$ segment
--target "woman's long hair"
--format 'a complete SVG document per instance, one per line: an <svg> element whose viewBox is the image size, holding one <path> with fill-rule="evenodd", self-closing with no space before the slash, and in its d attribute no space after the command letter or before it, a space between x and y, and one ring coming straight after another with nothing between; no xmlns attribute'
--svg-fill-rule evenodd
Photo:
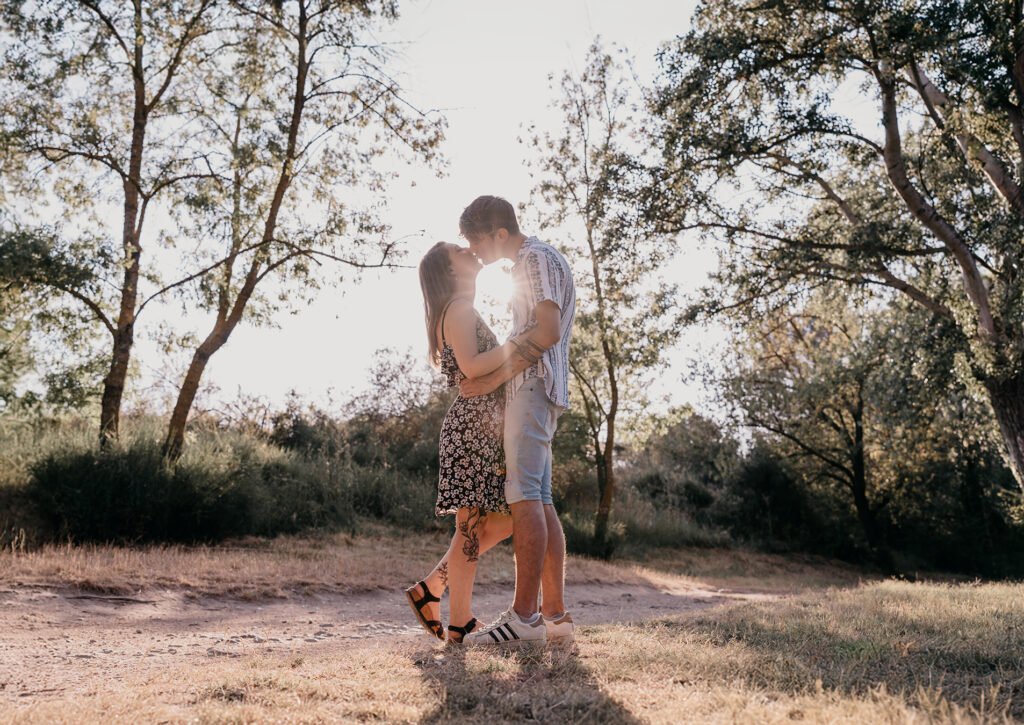
<svg viewBox="0 0 1024 725"><path fill-rule="evenodd" d="M440 364L441 350L437 333L438 325L442 312L455 293L455 279L445 241L439 242L428 251L419 264L419 277L424 300L425 319L428 342L429 359L436 366Z"/></svg>

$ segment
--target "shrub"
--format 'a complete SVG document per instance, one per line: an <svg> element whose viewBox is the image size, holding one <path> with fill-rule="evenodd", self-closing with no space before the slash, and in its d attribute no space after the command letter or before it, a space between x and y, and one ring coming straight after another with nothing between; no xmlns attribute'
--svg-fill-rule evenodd
<svg viewBox="0 0 1024 725"><path fill-rule="evenodd" d="M352 507L355 513L381 519L409 528L430 528L440 525L434 514L437 493L434 477L410 474L406 472L378 467L364 467L352 466L349 472Z"/></svg>
<svg viewBox="0 0 1024 725"><path fill-rule="evenodd" d="M599 542L595 540L595 524L593 514L586 514L576 511L560 512L559 517L565 534L567 551L570 553L604 559L609 559L622 541L624 533L624 528L621 523L611 522L605 540Z"/></svg>
<svg viewBox="0 0 1024 725"><path fill-rule="evenodd" d="M726 546L731 542L728 533L714 528L697 520L690 511L681 507L652 502L647 496L625 484L619 492L617 508L612 512L612 519L623 531L622 545L635 550L648 548L693 546L702 547Z"/></svg>
<svg viewBox="0 0 1024 725"><path fill-rule="evenodd" d="M269 460L252 446L236 446L187 458L173 469L164 464L158 443L151 440L138 440L125 447L103 452L94 450L51 453L33 464L27 493L56 536L85 541L209 541L247 534L271 535L305 528L351 524L351 509L342 479L327 467L296 456L279 455Z"/></svg>

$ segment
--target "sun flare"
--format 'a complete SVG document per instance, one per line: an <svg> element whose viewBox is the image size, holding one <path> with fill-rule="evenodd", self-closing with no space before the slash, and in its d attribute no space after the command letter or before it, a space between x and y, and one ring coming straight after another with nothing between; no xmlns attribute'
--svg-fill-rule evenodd
<svg viewBox="0 0 1024 725"><path fill-rule="evenodd" d="M503 262L484 267L477 279L477 290L476 305L478 310L500 339L508 336L511 332L511 305L513 290L512 282L510 273L511 265Z"/></svg>

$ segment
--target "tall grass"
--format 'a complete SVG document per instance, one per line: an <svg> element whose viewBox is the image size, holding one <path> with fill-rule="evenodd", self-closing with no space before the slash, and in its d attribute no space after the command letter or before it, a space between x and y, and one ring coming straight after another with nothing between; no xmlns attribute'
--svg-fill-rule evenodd
<svg viewBox="0 0 1024 725"><path fill-rule="evenodd" d="M241 535L274 535L311 529L350 530L364 517L416 530L446 527L433 516L437 476L426 467L420 472L379 460L374 451L352 450L374 444L357 439L333 446L291 445L283 448L279 441L247 431L196 425L191 433L184 455L175 467L165 465L159 452L164 421L153 417L135 417L124 420L122 441L109 452L97 449L93 421L80 419L24 422L0 418L0 545L34 545L53 540L88 542L210 542ZM620 547L628 553L662 547L727 545L729 536L700 524L679 508L657 506L626 483L617 494L608 538L594 542L594 501L590 491L589 469L566 473L560 465L560 485L579 479L573 496L560 489L560 506L569 552L608 559Z"/></svg>
<svg viewBox="0 0 1024 725"><path fill-rule="evenodd" d="M309 529L351 529L362 515L409 527L435 526L433 511L435 488L429 477L380 467L364 468L347 457L316 455L282 449L247 433L200 428L178 464L170 468L162 459L159 441L160 428L153 420L134 420L124 440L110 451L100 451L93 441L93 431L77 423L49 425L4 424L0 431L0 448L3 452L0 499L7 517L0 522L0 531L30 530L32 543L56 539L114 542L170 541L175 542L213 541L249 534L266 536Z"/></svg>
<svg viewBox="0 0 1024 725"><path fill-rule="evenodd" d="M633 554L652 548L707 547L729 546L732 540L726 532L709 527L696 521L687 513L677 508L657 506L628 487L624 486L612 511L607 538L603 543L594 539L595 522L593 509L577 506L562 512L561 517L566 536L567 548L570 552L607 559L617 552Z"/></svg>

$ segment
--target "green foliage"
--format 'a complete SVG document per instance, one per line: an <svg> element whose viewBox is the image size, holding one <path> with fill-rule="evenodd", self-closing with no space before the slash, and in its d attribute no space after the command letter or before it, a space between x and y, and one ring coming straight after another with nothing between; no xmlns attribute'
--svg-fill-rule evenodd
<svg viewBox="0 0 1024 725"><path fill-rule="evenodd" d="M9 291L0 293L0 412L21 407L33 407L34 400L19 390L19 383L32 369L32 359L29 346L30 325L16 313L20 301L17 295Z"/></svg>
<svg viewBox="0 0 1024 725"><path fill-rule="evenodd" d="M0 410L11 412L44 411L52 413L83 408L97 399L105 360L96 338L99 328L91 310L79 301L95 295L101 282L91 265L83 243L66 244L50 229L26 229L4 223L0 216L0 378ZM64 293L67 297L58 299L44 291L47 286Z"/></svg>
<svg viewBox="0 0 1024 725"><path fill-rule="evenodd" d="M314 405L305 405L293 395L283 410L273 416L270 440L281 447L313 455L343 456L362 466L373 466L436 476L439 467L438 444L442 422L454 395L437 372L407 352L402 354L392 349L382 349L375 353L368 390L347 404L343 420Z"/></svg>
<svg viewBox="0 0 1024 725"><path fill-rule="evenodd" d="M80 419L20 424L8 417L0 425L0 531L26 531L29 543L68 538L75 541L213 541L246 534L269 535L319 528L353 528L359 517L375 518L419 530L437 525L433 512L436 484L432 476L381 467L362 467L346 457L283 450L247 433L199 427L194 445L175 467L168 467L161 457L158 442L159 420L132 420L129 441L108 451L99 451L86 423Z"/></svg>
<svg viewBox="0 0 1024 725"><path fill-rule="evenodd" d="M675 307L676 285L657 278L657 272L672 255L673 247L652 234L637 212L638 170L643 149L636 146L633 134L643 121L637 90L629 79L627 59L614 57L596 40L589 50L586 66L579 74L563 73L555 106L562 115L562 126L556 133L541 133L531 127L528 143L536 157L531 162L538 179L531 198L541 225L561 232L560 246L574 269L577 297L570 361L573 397L583 412L600 496L594 535L600 540L604 535L616 489L615 469L617 425L643 406L643 389L651 374L663 364L663 354L679 330L680 317ZM596 544L599 550L614 548L614 544Z"/></svg>
<svg viewBox="0 0 1024 725"><path fill-rule="evenodd" d="M938 332L929 316L911 305L854 304L841 297L842 289L821 289L798 306L777 309L768 315L747 321L717 382L722 400L732 406L740 422L755 429L757 444L721 498L710 507L712 517L741 538L857 559L870 555L888 562L891 549L906 567L922 565L991 573L1008 572L1006 550L1018 551L1019 530L1010 523L1011 502L1019 498L1007 470L997 462L997 436L984 395L962 384L949 364L963 349L955 337Z"/></svg>
<svg viewBox="0 0 1024 725"><path fill-rule="evenodd" d="M700 522L684 507L658 506L638 496L627 488L613 517L613 524L622 528L622 534L619 548L638 552L653 548L677 548L688 547L707 548L731 546L733 541L728 532L714 524Z"/></svg>
<svg viewBox="0 0 1024 725"><path fill-rule="evenodd" d="M321 526L350 524L352 515L341 475L296 457L269 456L257 446L238 445L185 461L171 469L164 464L158 443L141 439L120 450L53 453L32 465L28 496L44 512L55 536L80 541L213 541L246 534L270 535Z"/></svg>
<svg viewBox="0 0 1024 725"><path fill-rule="evenodd" d="M631 486L655 505L684 510L706 523L708 509L734 475L740 464L739 443L717 424L687 408L671 412L639 450L633 454L629 475Z"/></svg>
<svg viewBox="0 0 1024 725"><path fill-rule="evenodd" d="M376 518L419 531L442 525L434 515L437 493L437 476L378 467L352 466L349 471L349 484L352 510L357 514Z"/></svg>
<svg viewBox="0 0 1024 725"><path fill-rule="evenodd" d="M766 446L761 444L754 447L745 459L718 504L715 517L727 524L737 540L775 545L785 542L804 546L810 550L818 542L813 539L823 528L811 505L808 492L774 456Z"/></svg>
<svg viewBox="0 0 1024 725"><path fill-rule="evenodd" d="M1024 77L1015 59L1021 57L1024 23L1016 3L924 0L832 4L809 0L763 3L731 0L701 4L691 31L669 43L662 55L663 78L654 100L663 157L649 184L648 217L660 229L693 229L722 246L722 267L694 310L706 314L751 307L759 314L832 280L897 295L928 312L932 330L962 345L964 362L957 370L962 381L983 384L1001 429L1004 451L1020 486L1024 486L1024 432L1020 428L1020 392L1024 378L1024 284L1020 275L1024 221L1022 120Z"/></svg>
<svg viewBox="0 0 1024 725"><path fill-rule="evenodd" d="M595 536L595 523L590 512L560 511L559 515L566 540L566 546L569 553L607 560L611 558L622 542L625 535L625 528L620 524L613 523L609 524L606 535L599 537Z"/></svg>

